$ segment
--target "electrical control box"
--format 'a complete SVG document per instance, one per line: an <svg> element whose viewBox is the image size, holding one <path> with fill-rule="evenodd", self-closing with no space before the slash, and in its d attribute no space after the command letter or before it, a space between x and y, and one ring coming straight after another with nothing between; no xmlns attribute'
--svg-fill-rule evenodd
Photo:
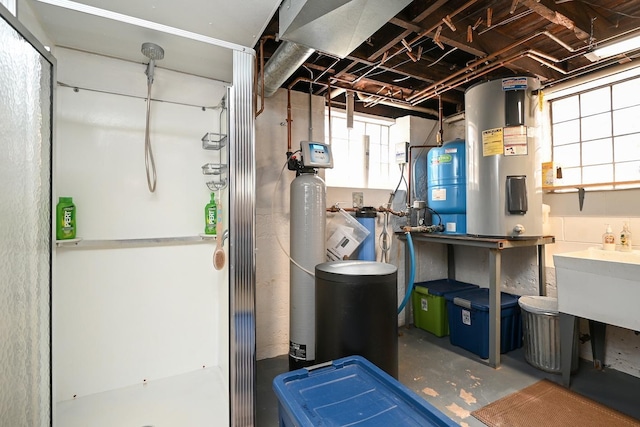
<svg viewBox="0 0 640 427"><path fill-rule="evenodd" d="M408 163L409 151L409 147L410 143L408 142L399 142L401 143L396 143L395 149L396 157L395 155L396 160L396 164L401 165L399 164L404 164Z"/></svg>
<svg viewBox="0 0 640 427"><path fill-rule="evenodd" d="M333 168L333 159L330 145L324 143L311 141L301 141L300 144L301 148L302 162L304 167L319 168Z"/></svg>

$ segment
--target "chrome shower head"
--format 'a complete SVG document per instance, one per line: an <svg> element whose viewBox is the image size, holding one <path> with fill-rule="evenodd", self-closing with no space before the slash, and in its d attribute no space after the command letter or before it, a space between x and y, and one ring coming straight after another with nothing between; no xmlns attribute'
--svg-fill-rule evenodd
<svg viewBox="0 0 640 427"><path fill-rule="evenodd" d="M150 86L153 82L154 78L155 60L160 60L164 58L164 50L159 46L150 42L146 42L142 44L141 50L142 54L150 59L145 72L148 78L148 83Z"/></svg>
<svg viewBox="0 0 640 427"><path fill-rule="evenodd" d="M150 59L155 60L162 60L164 57L164 52L163 48L156 44L150 42L146 42L142 44L141 51L143 55Z"/></svg>

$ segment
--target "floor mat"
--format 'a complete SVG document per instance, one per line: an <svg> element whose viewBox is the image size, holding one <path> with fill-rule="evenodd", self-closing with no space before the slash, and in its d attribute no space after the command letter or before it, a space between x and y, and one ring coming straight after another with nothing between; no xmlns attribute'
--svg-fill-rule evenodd
<svg viewBox="0 0 640 427"><path fill-rule="evenodd" d="M471 413L474 417L491 427L523 427L534 426L538 427L553 426L571 427L600 426L640 426L640 421L607 407L548 380L542 380L526 388L496 401Z"/></svg>

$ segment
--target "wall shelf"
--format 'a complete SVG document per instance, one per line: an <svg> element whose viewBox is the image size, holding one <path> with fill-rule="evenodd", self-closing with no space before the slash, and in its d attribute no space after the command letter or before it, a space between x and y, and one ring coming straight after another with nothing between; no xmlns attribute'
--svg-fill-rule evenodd
<svg viewBox="0 0 640 427"><path fill-rule="evenodd" d="M125 239L104 239L88 240L82 239L56 240L55 244L58 248L71 249L108 249L157 246L165 246L186 245L213 242L216 235L210 235L200 234L196 236L165 237L151 238Z"/></svg>

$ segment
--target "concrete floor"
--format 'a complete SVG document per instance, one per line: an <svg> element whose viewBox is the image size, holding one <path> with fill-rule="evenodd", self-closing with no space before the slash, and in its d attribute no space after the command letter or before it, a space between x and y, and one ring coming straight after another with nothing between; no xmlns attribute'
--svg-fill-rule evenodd
<svg viewBox="0 0 640 427"><path fill-rule="evenodd" d="M544 372L533 367L525 361L523 350L519 349L502 355L500 369L489 368L486 361L463 349L450 345L448 337L438 338L428 332L412 327L400 329L399 344L399 381L422 397L460 425L471 427L485 425L473 417L470 412L545 378L561 384L561 376ZM592 363L581 360L580 368L572 377L572 390L640 420L640 379L611 369L595 370ZM275 376L288 370L288 357L284 355L274 358L257 361L257 427L278 426L278 400L272 388L272 381Z"/></svg>

